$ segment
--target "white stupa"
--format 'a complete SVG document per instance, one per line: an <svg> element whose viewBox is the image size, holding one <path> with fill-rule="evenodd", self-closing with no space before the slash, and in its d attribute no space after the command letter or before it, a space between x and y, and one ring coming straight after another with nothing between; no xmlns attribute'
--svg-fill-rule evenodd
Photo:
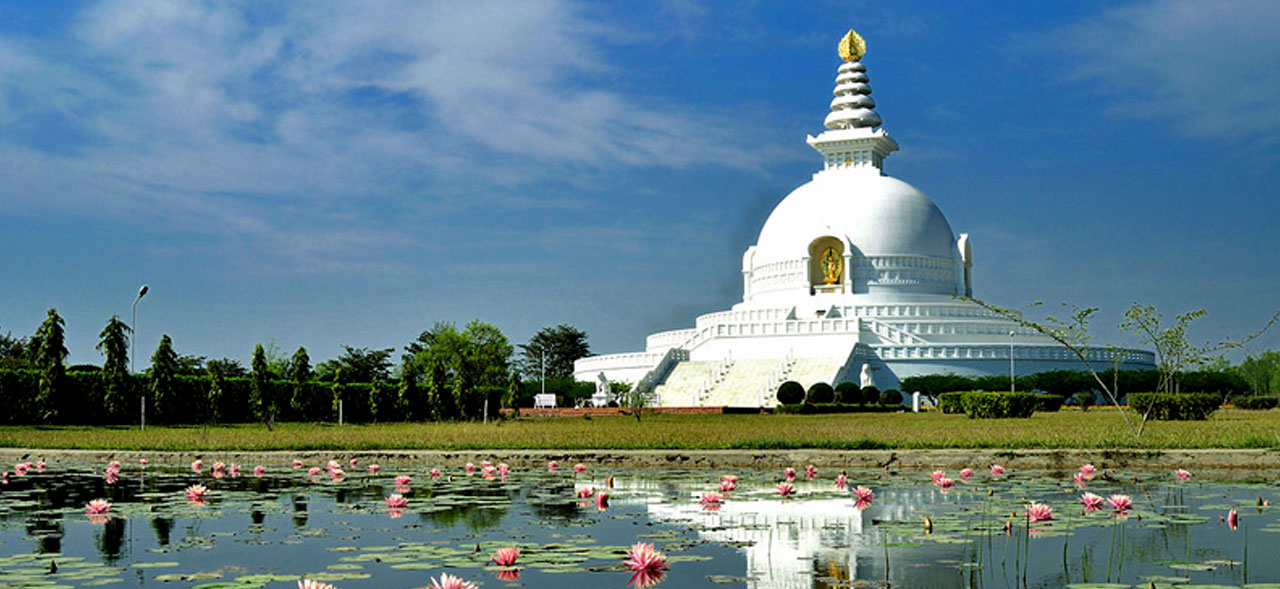
<svg viewBox="0 0 1280 589"><path fill-rule="evenodd" d="M781 201L764 224L757 242L743 253L743 300L731 309L697 317L693 328L651 334L643 352L593 356L574 362L578 381L626 381L652 391L657 406L773 406L777 385L791 379L803 384L871 381L881 389L897 387L901 377L943 373L971 375L1009 374L1011 363L1018 374L1082 368L1076 356L1051 339L960 297L973 297L973 249L968 233L956 235L937 204L916 188L883 172L883 162L899 146L881 126L861 56L866 52L862 39L852 31L839 43L842 59L823 133L806 141L824 157L823 169ZM1110 366L1118 353L1121 368L1151 368L1155 358L1147 351L1090 348L1086 353L1100 364Z"/></svg>

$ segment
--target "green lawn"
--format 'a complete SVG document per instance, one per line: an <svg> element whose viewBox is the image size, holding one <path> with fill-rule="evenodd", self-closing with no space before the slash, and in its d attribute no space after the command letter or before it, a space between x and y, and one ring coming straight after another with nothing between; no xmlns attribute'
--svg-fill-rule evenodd
<svg viewBox="0 0 1280 589"><path fill-rule="evenodd" d="M197 427L150 427L145 431L120 427L0 427L0 447L132 450L262 450L499 449L612 449L975 448L1280 448L1280 410L1258 411L1222 409L1203 422L1149 422L1140 440L1135 440L1115 410L1082 412L1040 413L1023 420L970 420L962 415L918 414L759 415L650 415L639 422L629 417L524 418L488 424L475 423L379 424L375 425L283 424L268 432L262 425L236 425L205 429Z"/></svg>

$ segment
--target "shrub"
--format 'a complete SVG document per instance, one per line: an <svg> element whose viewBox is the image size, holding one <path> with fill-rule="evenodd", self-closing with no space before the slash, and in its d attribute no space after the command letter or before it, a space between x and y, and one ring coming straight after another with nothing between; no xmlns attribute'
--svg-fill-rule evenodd
<svg viewBox="0 0 1280 589"><path fill-rule="evenodd" d="M1049 394L1036 395L1036 400L1037 404L1034 411L1047 412L1058 412L1062 406L1065 400L1064 396Z"/></svg>
<svg viewBox="0 0 1280 589"><path fill-rule="evenodd" d="M871 386L863 387L861 391L863 403L868 404L874 404L879 402L880 392L878 388L872 385Z"/></svg>
<svg viewBox="0 0 1280 589"><path fill-rule="evenodd" d="M1160 393L1131 393L1127 396L1129 405L1140 413L1156 420L1204 420L1218 408L1219 395L1206 393L1180 393L1176 394Z"/></svg>
<svg viewBox="0 0 1280 589"><path fill-rule="evenodd" d="M1237 408L1252 410L1268 410L1276 407L1280 401L1280 397L1272 396L1255 396L1253 397L1244 397L1236 399L1234 403Z"/></svg>
<svg viewBox="0 0 1280 589"><path fill-rule="evenodd" d="M879 398L879 402L883 405L893 406L894 405L901 405L903 401L903 395L896 389L889 389L880 393Z"/></svg>
<svg viewBox="0 0 1280 589"><path fill-rule="evenodd" d="M966 412L964 405L964 392L948 392L939 394L939 408L942 413L947 414L962 414Z"/></svg>
<svg viewBox="0 0 1280 589"><path fill-rule="evenodd" d="M965 411L969 418L1029 418L1035 410L1037 405L1036 395L1029 393L1005 392L985 392L981 393L972 392L964 394L962 403L965 407Z"/></svg>
<svg viewBox="0 0 1280 589"><path fill-rule="evenodd" d="M808 389L807 400L808 403L823 404L833 403L835 399L834 390L829 384L822 382L816 382Z"/></svg>
<svg viewBox="0 0 1280 589"><path fill-rule="evenodd" d="M805 397L805 389L800 383L793 381L786 381L779 386L776 397L780 403L786 405L801 403Z"/></svg>
<svg viewBox="0 0 1280 589"><path fill-rule="evenodd" d="M1082 411L1087 411L1089 407L1093 406L1096 400L1094 395L1092 393L1084 392L1079 392L1074 395L1076 402L1080 407Z"/></svg>
<svg viewBox="0 0 1280 589"><path fill-rule="evenodd" d="M835 388L835 396L837 402L845 404L859 404L863 403L860 389L858 385L849 381L845 381L838 384Z"/></svg>

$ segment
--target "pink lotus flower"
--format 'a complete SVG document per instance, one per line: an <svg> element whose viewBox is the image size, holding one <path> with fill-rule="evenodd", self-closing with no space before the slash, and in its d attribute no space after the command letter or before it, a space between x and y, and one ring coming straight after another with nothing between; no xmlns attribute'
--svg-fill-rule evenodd
<svg viewBox="0 0 1280 589"><path fill-rule="evenodd" d="M1080 473L1091 479L1096 471L1096 467L1090 463L1086 463L1081 466L1079 470Z"/></svg>
<svg viewBox="0 0 1280 589"><path fill-rule="evenodd" d="M358 459L357 458L354 458L350 459L349 463L351 467L356 467L358 463Z"/></svg>
<svg viewBox="0 0 1280 589"><path fill-rule="evenodd" d="M46 465L45 461L41 460L35 463L35 468L38 473L42 473L46 470Z"/></svg>
<svg viewBox="0 0 1280 589"><path fill-rule="evenodd" d="M225 470L225 464L221 462L215 462L212 467L212 471L217 472Z"/></svg>
<svg viewBox="0 0 1280 589"><path fill-rule="evenodd" d="M719 487L719 491L722 493L732 492L736 488L736 482L729 480L722 480Z"/></svg>
<svg viewBox="0 0 1280 589"><path fill-rule="evenodd" d="M441 476L441 472L439 468L432 468L429 472L429 476L434 480L438 480Z"/></svg>
<svg viewBox="0 0 1280 589"><path fill-rule="evenodd" d="M91 515L99 515L106 514L110 511L111 505L106 499L95 499L88 502L85 507L86 514Z"/></svg>
<svg viewBox="0 0 1280 589"><path fill-rule="evenodd" d="M489 479L494 478L495 468L491 466L485 466L481 468L481 474L484 478Z"/></svg>
<svg viewBox="0 0 1280 589"><path fill-rule="evenodd" d="M504 477L508 474L510 469L506 463L499 463L496 468L499 475Z"/></svg>
<svg viewBox="0 0 1280 589"><path fill-rule="evenodd" d="M853 493L858 501L864 501L869 502L873 500L875 496L873 490L865 486L859 485L853 489Z"/></svg>
<svg viewBox="0 0 1280 589"><path fill-rule="evenodd" d="M295 458L292 462L292 468L297 469L301 468L305 464L300 460Z"/></svg>
<svg viewBox="0 0 1280 589"><path fill-rule="evenodd" d="M1191 477L1191 473L1183 469L1179 469L1175 471L1176 478L1180 481L1188 481Z"/></svg>
<svg viewBox="0 0 1280 589"><path fill-rule="evenodd" d="M384 499L387 506L392 509L404 509L407 505L407 499L403 496L399 494L392 494Z"/></svg>
<svg viewBox="0 0 1280 589"><path fill-rule="evenodd" d="M144 468L149 464L147 459L143 458L138 460L138 464L142 467Z"/></svg>
<svg viewBox="0 0 1280 589"><path fill-rule="evenodd" d="M370 464L368 467L368 472L372 474L377 474L380 470L380 465L376 464Z"/></svg>
<svg viewBox="0 0 1280 589"><path fill-rule="evenodd" d="M500 566L511 566L515 565L520 553L519 549L515 546L508 546L497 550L491 559L494 563Z"/></svg>
<svg viewBox="0 0 1280 589"><path fill-rule="evenodd" d="M941 479L945 478L945 471L939 470L935 470L930 477L931 482L935 484Z"/></svg>
<svg viewBox="0 0 1280 589"><path fill-rule="evenodd" d="M577 489L575 493L576 497L580 499L585 499L590 497L595 493L591 487L583 487Z"/></svg>
<svg viewBox="0 0 1280 589"><path fill-rule="evenodd" d="M791 481L795 479L796 474L796 470L792 467L788 467L784 469L784 480Z"/></svg>
<svg viewBox="0 0 1280 589"><path fill-rule="evenodd" d="M1077 472L1073 477L1074 482L1078 488L1084 488L1091 477L1083 472Z"/></svg>
<svg viewBox="0 0 1280 589"><path fill-rule="evenodd" d="M811 480L816 477L816 467L813 465L807 465L805 468L805 472L806 478Z"/></svg>
<svg viewBox="0 0 1280 589"><path fill-rule="evenodd" d="M184 493L187 499L191 501L205 501L210 492L208 488L203 485L196 484L198 485L193 485L185 489Z"/></svg>
<svg viewBox="0 0 1280 589"><path fill-rule="evenodd" d="M231 464L228 470L228 475L232 478L238 478L241 474L241 468L237 465Z"/></svg>
<svg viewBox="0 0 1280 589"><path fill-rule="evenodd" d="M308 471L308 476L315 477L320 473L322 469L318 467L311 467Z"/></svg>
<svg viewBox="0 0 1280 589"><path fill-rule="evenodd" d="M1129 495L1119 494L1113 494L1107 499L1107 503L1112 507L1115 512L1120 513L1126 512L1132 508L1132 500Z"/></svg>
<svg viewBox="0 0 1280 589"><path fill-rule="evenodd" d="M331 470L335 469L340 468L340 464L335 460L329 460L326 466L326 469Z"/></svg>
<svg viewBox="0 0 1280 589"><path fill-rule="evenodd" d="M993 477L998 477L1004 475L1006 471L1004 467L999 465L990 465L990 472Z"/></svg>
<svg viewBox="0 0 1280 589"><path fill-rule="evenodd" d="M629 558L622 563L634 572L647 571L658 571L670 569L665 554L656 550L653 543L635 543L627 554Z"/></svg>
<svg viewBox="0 0 1280 589"><path fill-rule="evenodd" d="M608 501L609 497L609 493L602 490L596 494L596 507L598 511L605 511L609 508Z"/></svg>
<svg viewBox="0 0 1280 589"><path fill-rule="evenodd" d="M578 463L573 466L574 474L578 474L586 470L587 470L587 466L582 463Z"/></svg>
<svg viewBox="0 0 1280 589"><path fill-rule="evenodd" d="M408 486L412 481L411 477L407 475L399 475L395 477L394 482L396 486Z"/></svg>
<svg viewBox="0 0 1280 589"><path fill-rule="evenodd" d="M871 500L857 499L854 503L854 507L859 510L864 510L872 505L873 502Z"/></svg>
<svg viewBox="0 0 1280 589"><path fill-rule="evenodd" d="M303 579L298 581L298 589L338 589L334 585L323 583L308 579Z"/></svg>
<svg viewBox="0 0 1280 589"><path fill-rule="evenodd" d="M432 578L431 581L430 589L477 589L477 586L473 583L466 581L459 577L452 576L447 573L442 573L439 580Z"/></svg>
<svg viewBox="0 0 1280 589"><path fill-rule="evenodd" d="M960 471L960 475L963 480L967 480L974 475L974 471L970 468L965 468Z"/></svg>
<svg viewBox="0 0 1280 589"><path fill-rule="evenodd" d="M835 486L837 489L844 490L847 488L847 477L845 473L841 472L835 479Z"/></svg>
<svg viewBox="0 0 1280 589"><path fill-rule="evenodd" d="M1239 524L1239 517L1237 511L1234 509L1230 509L1227 517L1227 521L1229 528L1233 531L1237 529Z"/></svg>
<svg viewBox="0 0 1280 589"><path fill-rule="evenodd" d="M345 471L340 468L329 470L329 473L331 479L336 481L345 478Z"/></svg>
<svg viewBox="0 0 1280 589"><path fill-rule="evenodd" d="M467 463L463 466L465 471L469 476L473 473L475 466L475 465L471 463Z"/></svg>
<svg viewBox="0 0 1280 589"><path fill-rule="evenodd" d="M1026 513L1030 521L1034 522L1036 521L1049 520L1053 519L1052 508L1045 504L1033 502L1026 506Z"/></svg>
<svg viewBox="0 0 1280 589"><path fill-rule="evenodd" d="M795 494L795 489L794 485L788 482L782 482L777 484L776 488L776 492L785 498L794 494Z"/></svg>
<svg viewBox="0 0 1280 589"><path fill-rule="evenodd" d="M119 461L113 460L107 463L107 468L119 470L121 465Z"/></svg>
<svg viewBox="0 0 1280 589"><path fill-rule="evenodd" d="M191 463L191 470L195 472L201 472L203 465L203 460L197 459Z"/></svg>
<svg viewBox="0 0 1280 589"><path fill-rule="evenodd" d="M557 461L553 460L552 460L548 462L548 469L554 469L558 468L559 465Z"/></svg>
<svg viewBox="0 0 1280 589"><path fill-rule="evenodd" d="M480 465L483 468L489 467L491 466L491 462L487 461L482 461Z"/></svg>
<svg viewBox="0 0 1280 589"><path fill-rule="evenodd" d="M1100 496L1090 492L1086 492L1080 496L1079 501L1087 512L1089 512L1101 510L1104 499Z"/></svg>
<svg viewBox="0 0 1280 589"><path fill-rule="evenodd" d="M265 475L266 471L266 467L259 465L253 469L253 473L256 477L260 478Z"/></svg>
<svg viewBox="0 0 1280 589"><path fill-rule="evenodd" d="M709 504L719 504L723 502L723 497L720 493L712 491L713 492L706 492L702 493L699 502L704 505Z"/></svg>
<svg viewBox="0 0 1280 589"><path fill-rule="evenodd" d="M954 486L954 480L944 477L934 480L934 483L944 491L948 490Z"/></svg>

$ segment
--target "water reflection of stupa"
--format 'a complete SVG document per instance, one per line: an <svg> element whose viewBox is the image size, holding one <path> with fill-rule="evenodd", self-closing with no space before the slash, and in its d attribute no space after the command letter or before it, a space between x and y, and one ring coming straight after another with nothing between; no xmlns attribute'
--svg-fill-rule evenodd
<svg viewBox="0 0 1280 589"><path fill-rule="evenodd" d="M830 491L830 480L814 483L798 483L802 495L793 500L783 500L772 493L773 483L742 484L732 497L717 509L707 510L696 501L696 492L686 485L679 485L678 499L671 501L673 484L649 480L618 480L617 489L625 502L643 504L654 520L691 526L701 539L738 544L746 557L747 589L812 589L828 586L824 579L845 580L868 579L883 568L881 538L871 525L872 519L894 521L916 519L919 512L937 505L940 495L932 488L879 490L875 506L866 510L856 509L850 495Z"/></svg>
<svg viewBox="0 0 1280 589"><path fill-rule="evenodd" d="M610 380L637 383L661 406L772 406L777 385L785 381L864 384L862 374L882 389L894 387L906 376L941 373L976 375L1008 374L1013 359L1020 374L1079 368L1079 359L1051 339L961 297L973 297L973 245L967 233L956 235L940 209L925 193L883 172L883 162L899 145L882 127L862 58L867 46L852 30L838 46L841 59L824 133L808 137L808 144L823 155L823 168L779 203L742 259L743 299L731 309L697 317L694 327L648 335L644 351L588 357L575 362L575 378L584 381ZM1103 366L1118 361L1121 368L1153 368L1154 356L1146 351L1087 348L1086 355Z"/></svg>

